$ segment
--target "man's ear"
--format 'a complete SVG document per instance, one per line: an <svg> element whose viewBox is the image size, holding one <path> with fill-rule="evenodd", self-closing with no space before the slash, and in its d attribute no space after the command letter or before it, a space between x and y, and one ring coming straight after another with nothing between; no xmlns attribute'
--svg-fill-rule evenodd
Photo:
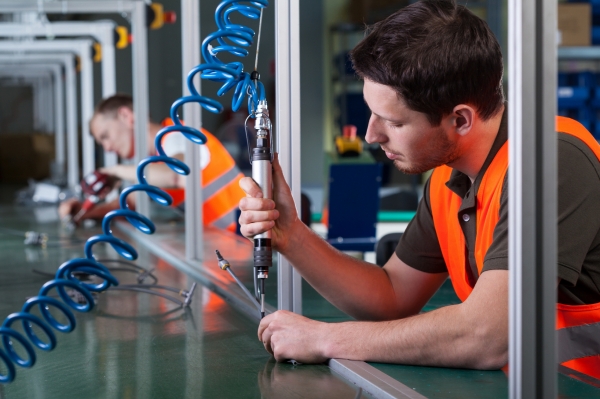
<svg viewBox="0 0 600 399"><path fill-rule="evenodd" d="M451 115L452 125L456 133L462 136L464 136L469 133L472 129L475 121L476 116L476 112L474 108L468 105L464 104L460 104L453 108L453 112Z"/></svg>
<svg viewBox="0 0 600 399"><path fill-rule="evenodd" d="M134 113L129 107L123 106L117 110L117 115L119 119L125 123L128 127L133 128L134 124Z"/></svg>

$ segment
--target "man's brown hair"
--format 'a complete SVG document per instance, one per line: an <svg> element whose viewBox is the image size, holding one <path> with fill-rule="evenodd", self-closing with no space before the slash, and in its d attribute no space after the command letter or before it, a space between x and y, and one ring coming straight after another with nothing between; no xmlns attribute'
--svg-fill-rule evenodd
<svg viewBox="0 0 600 399"><path fill-rule="evenodd" d="M426 114L430 123L435 126L439 125L443 116L450 114L455 106L462 103L474 106L484 121L497 113L504 101L502 86L503 63L500 46L487 24L464 7L451 0L422 0L400 10L368 29L366 36L351 53L354 68L359 77L392 87L404 100L410 109Z"/></svg>
<svg viewBox="0 0 600 399"><path fill-rule="evenodd" d="M126 107L133 111L133 99L131 95L120 93L111 96L104 99L99 103L97 105L94 112L94 116L99 115L110 116L115 117L118 110L122 107Z"/></svg>

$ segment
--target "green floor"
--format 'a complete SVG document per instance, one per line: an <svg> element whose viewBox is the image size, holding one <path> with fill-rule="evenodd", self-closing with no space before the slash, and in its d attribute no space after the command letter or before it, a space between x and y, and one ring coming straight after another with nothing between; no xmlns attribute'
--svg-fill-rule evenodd
<svg viewBox="0 0 600 399"><path fill-rule="evenodd" d="M300 398L355 398L356 389L324 365L294 367L289 363L275 364L256 337L256 321L235 309L209 290L199 287L190 308L182 310L166 300L146 294L115 291L100 295L96 310L87 314L77 314L78 326L74 332L59 336L57 348L53 352L39 353L37 364L31 369L18 369L15 382L0 387L0 398ZM48 278L32 273L33 268L52 273L65 260L82 255L83 240L98 232L97 228L78 231L74 237L62 233L56 222L47 221L49 213L11 206L0 206L0 228L45 231L51 238L47 249L23 246L22 238L0 230L0 320L19 309L28 296L33 296ZM379 364L372 365L428 398L507 398L508 380L502 371L487 372ZM137 245L140 254L139 265L155 269L160 284L187 290L191 284L190 278ZM343 321L349 318L328 303L308 285L303 284L303 311L309 317L329 321ZM222 244L221 250L247 285L251 286L252 275L243 240L234 245ZM600 390L559 374L560 398L581 398L600 397ZM449 284L445 284L424 310L429 310L458 301ZM269 304L276 305L276 268L272 270L267 292ZM181 241L181 225L164 219L162 226L168 226L175 242ZM118 278L124 283L135 283L134 275L117 271ZM112 250L101 248L96 256L117 258ZM220 243L207 240L213 246ZM0 373L6 371L0 363Z"/></svg>

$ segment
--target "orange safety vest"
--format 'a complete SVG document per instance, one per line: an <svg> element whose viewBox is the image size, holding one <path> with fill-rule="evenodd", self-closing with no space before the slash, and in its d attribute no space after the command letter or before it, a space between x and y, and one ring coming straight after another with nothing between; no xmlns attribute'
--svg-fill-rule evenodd
<svg viewBox="0 0 600 399"><path fill-rule="evenodd" d="M444 165L435 169L430 180L430 200L435 230L454 290L463 303L471 293L473 288L470 284L466 268L465 249L465 239L458 218L458 213L463 199L450 190L445 184L449 179L453 169ZM590 305L573 305L557 304L557 332L559 349L558 356L559 362L564 366L600 380L600 303ZM477 233L475 247L475 257L477 269L481 274L485 256L493 240L494 229L498 222L503 181L508 168L508 141L498 152L489 166L484 175L477 193ZM594 138L580 123L566 117L556 117L556 130L576 137L585 143L600 160L600 146Z"/></svg>
<svg viewBox="0 0 600 399"><path fill-rule="evenodd" d="M238 168L234 160L219 140L204 129L200 129L207 138L206 146L210 154L210 162L202 171L203 215L203 223L232 231L236 230L236 212L240 199L246 195L239 185L239 180L244 176ZM185 196L185 190L181 188L164 188L173 198L173 207L183 203ZM171 118L165 118L161 126L170 126L174 124Z"/></svg>

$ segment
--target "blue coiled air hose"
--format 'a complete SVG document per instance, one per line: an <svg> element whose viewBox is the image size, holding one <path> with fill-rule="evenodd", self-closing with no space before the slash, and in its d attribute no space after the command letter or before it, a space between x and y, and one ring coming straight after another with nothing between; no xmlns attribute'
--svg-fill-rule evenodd
<svg viewBox="0 0 600 399"><path fill-rule="evenodd" d="M134 248L123 240L113 236L110 224L115 217L124 217L136 228L145 234L154 234L155 226L147 217L128 208L126 199L128 195L136 191L146 192L153 201L168 207L172 202L171 196L160 188L148 184L144 175L144 168L151 163L164 162L177 174L186 175L191 171L186 164L165 154L161 144L162 136L172 132L179 132L196 144L206 144L207 137L198 130L181 124L177 112L180 106L186 103L197 103L209 111L217 113L222 111L222 105L214 100L200 95L192 82L198 72L203 79L224 83L217 93L220 97L234 87L232 109L236 112L247 95L249 112L252 116L260 100L265 100L264 87L257 77L243 71L243 65L239 62L224 63L217 58L218 53L225 52L242 57L249 55L246 48L252 44L255 33L248 27L231 23L230 15L236 12L248 18L258 19L263 8L269 5L267 0L240 1L225 0L216 8L215 17L218 30L207 37L202 44L201 52L205 62L192 70L187 77L187 85L191 94L175 101L169 111L174 125L162 129L156 136L155 145L159 155L146 158L139 163L137 170L138 184L126 188L120 195L120 209L106 213L102 223L102 234L88 238L84 248L85 257L67 261L58 268L54 279L44 284L37 295L26 301L21 311L7 316L0 328L0 336L4 350L0 346L0 360L5 364L8 371L5 375L0 374L0 383L8 383L14 380L16 373L15 365L28 368L35 364L36 358L34 347L48 352L56 347L56 337L53 329L65 333L72 332L76 325L76 319L71 309L81 312L90 312L95 304L91 292L101 292L120 283L106 267L95 260L92 249L95 244L103 242L110 244L117 253L128 260L136 260L138 255ZM85 283L75 277L75 273L83 273L98 277L101 282L96 284ZM86 300L83 304L73 301L65 289L71 289L80 293ZM63 325L49 312L50 307L58 310L68 321ZM13 347L15 342L19 343L27 354L27 358L22 358ZM18 320L22 323L24 335L10 327ZM62 302L47 295L51 289L56 289ZM29 313L36 306L40 309L42 318ZM34 331L33 324L46 335L41 339ZM211 45L216 40L216 47Z"/></svg>

